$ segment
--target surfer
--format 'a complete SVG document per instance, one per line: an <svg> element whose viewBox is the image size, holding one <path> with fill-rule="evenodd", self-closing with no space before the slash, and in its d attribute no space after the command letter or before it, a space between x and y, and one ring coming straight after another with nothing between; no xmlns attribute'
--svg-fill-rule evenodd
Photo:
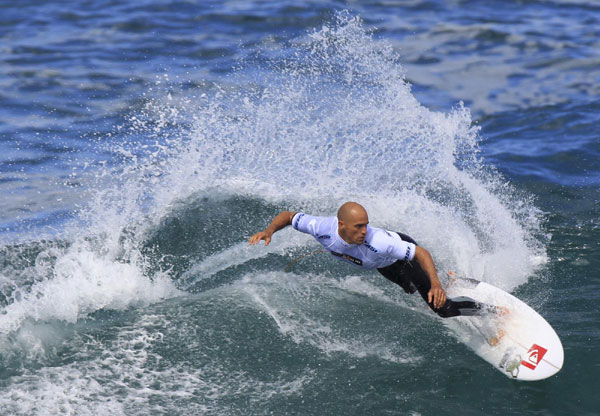
<svg viewBox="0 0 600 416"><path fill-rule="evenodd" d="M318 217L299 212L283 211L276 216L265 230L256 233L248 240L251 245L257 244L263 239L268 246L274 233L290 225L298 231L312 235L331 254L344 261L365 269L376 269L386 278L402 287L404 291L411 294L418 291L425 301L433 311L443 318L465 315L475 315L481 311L482 305L469 298L448 299L437 275L433 259L428 251L407 235L370 226L366 209L356 202L346 202L339 209L336 217Z"/></svg>

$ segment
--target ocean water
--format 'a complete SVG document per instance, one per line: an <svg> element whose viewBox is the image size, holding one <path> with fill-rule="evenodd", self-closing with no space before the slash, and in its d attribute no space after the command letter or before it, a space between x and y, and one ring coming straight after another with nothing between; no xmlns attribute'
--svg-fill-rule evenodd
<svg viewBox="0 0 600 416"><path fill-rule="evenodd" d="M153 0L125 3L106 0L0 3L0 386L0 415L594 415L599 414L600 258L600 6L595 3L563 0L522 2L426 1L280 1L176 2ZM248 246L247 239L284 208L331 216L345 200L357 200L368 208L371 224L408 233L431 251L441 276L449 270L499 286L532 305L556 328L565 348L565 368L548 380L527 383L510 380L472 353L416 296L410 296L375 273L358 270L320 253L311 237L286 229L276 234L270 246Z"/></svg>

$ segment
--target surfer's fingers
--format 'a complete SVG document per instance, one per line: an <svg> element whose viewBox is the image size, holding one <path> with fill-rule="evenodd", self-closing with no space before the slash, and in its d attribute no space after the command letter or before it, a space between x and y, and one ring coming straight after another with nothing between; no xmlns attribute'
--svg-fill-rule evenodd
<svg viewBox="0 0 600 416"><path fill-rule="evenodd" d="M437 304L437 297L435 292L434 289L431 289L428 293L428 303L432 305L436 308L438 307Z"/></svg>
<svg viewBox="0 0 600 416"><path fill-rule="evenodd" d="M442 290L439 297L438 298L438 308L443 306L446 302L446 295L444 291Z"/></svg>
<svg viewBox="0 0 600 416"><path fill-rule="evenodd" d="M436 309L441 307L445 304L446 300L446 296L444 291L440 288L432 288L428 293L428 303L433 304L433 305Z"/></svg>
<svg viewBox="0 0 600 416"><path fill-rule="evenodd" d="M256 244L262 240L265 239L266 234L263 232L256 232L251 238L250 236L249 243L252 245Z"/></svg>
<svg viewBox="0 0 600 416"><path fill-rule="evenodd" d="M443 306L445 304L446 300L446 295L442 288L441 290L440 288L440 292L438 298L438 308Z"/></svg>

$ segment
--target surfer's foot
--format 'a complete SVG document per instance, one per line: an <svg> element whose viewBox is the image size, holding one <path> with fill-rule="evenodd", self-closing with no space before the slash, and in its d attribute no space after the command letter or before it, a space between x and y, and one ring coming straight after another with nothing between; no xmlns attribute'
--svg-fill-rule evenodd
<svg viewBox="0 0 600 416"><path fill-rule="evenodd" d="M506 335L506 331L502 329L494 336L492 336L488 339L488 343L493 347L499 344L504 336Z"/></svg>
<svg viewBox="0 0 600 416"><path fill-rule="evenodd" d="M451 299L455 306L460 311L459 315L466 316L481 316L492 315L496 317L505 317L511 312L507 307L491 305L475 301L474 299L466 297L458 297Z"/></svg>
<svg viewBox="0 0 600 416"><path fill-rule="evenodd" d="M472 316L481 315L482 311L482 305L473 299L468 297L462 296L457 297L448 299L446 303L443 307L436 311L439 315L443 317L462 316Z"/></svg>

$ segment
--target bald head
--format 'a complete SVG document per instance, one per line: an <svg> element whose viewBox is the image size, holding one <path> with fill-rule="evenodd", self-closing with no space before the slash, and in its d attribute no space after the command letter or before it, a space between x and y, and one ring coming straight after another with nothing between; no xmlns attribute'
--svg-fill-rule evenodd
<svg viewBox="0 0 600 416"><path fill-rule="evenodd" d="M364 207L355 202L345 202L339 209L337 214L338 222L338 232L344 241L351 244L362 244L366 235L367 225L369 221L367 213Z"/></svg>
<svg viewBox="0 0 600 416"><path fill-rule="evenodd" d="M345 202L339 209L337 215L338 220L345 222L347 222L353 219L358 216L367 216L367 213L364 207L359 204L355 202Z"/></svg>

